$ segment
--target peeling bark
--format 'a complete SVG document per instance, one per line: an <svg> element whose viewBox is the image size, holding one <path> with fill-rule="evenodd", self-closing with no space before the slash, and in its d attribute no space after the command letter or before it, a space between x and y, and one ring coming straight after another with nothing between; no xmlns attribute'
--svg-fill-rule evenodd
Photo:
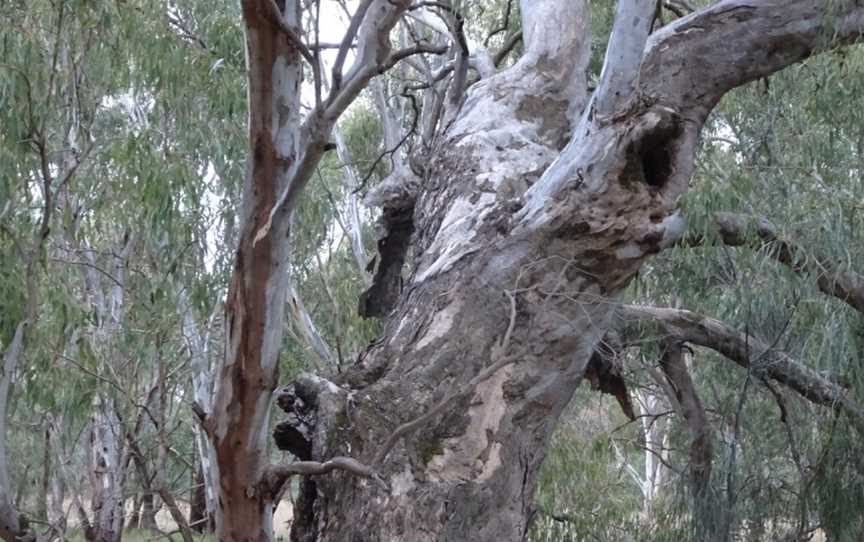
<svg viewBox="0 0 864 542"><path fill-rule="evenodd" d="M391 67L409 52L391 52L388 34L408 6L408 1L370 0L361 3L334 63L331 91L301 123L300 88L303 77L302 59L308 56L298 44L296 29L300 26L300 1L243 0L242 9L246 35L249 90L249 155L241 212L241 233L225 307L225 354L215 373L214 399L210 413L199 409L202 425L214 449L219 476L215 531L220 541L268 541L273 539L272 514L276 493L264 483L268 466L266 447L271 396L276 385L279 354L284 332L285 308L289 285L288 264L290 244L287 239L292 211L323 154L329 148L331 131L340 115L376 75ZM343 73L343 64L356 35L355 63Z"/></svg>
<svg viewBox="0 0 864 542"><path fill-rule="evenodd" d="M385 335L350 370L328 381L293 386L295 398L304 390L302 410L289 406L293 420L281 428L278 442L319 462L347 454L370 464L385 478L389 492L364 479L335 471L305 484L296 508L292 540L521 540L528 531L538 473L552 431L604 333L611 327L614 300L649 256L677 243L687 230L676 206L692 175L697 138L709 111L726 91L782 68L817 51L825 16L823 3L811 1L722 2L681 19L648 36L653 12L634 2L622 2L615 28L626 29L627 17L638 14L639 33L620 32L607 56L608 75L586 106L587 23L583 2L536 0L522 2L525 55L512 67L473 84L427 155L419 192L409 180L389 179L386 188L399 201L411 201L410 238L414 267L394 303L387 299ZM826 403L844 398L800 368L786 363L786 383ZM864 23L864 8L849 7L839 19L841 39L855 39ZM380 449L398 435L392 450ZM475 387L462 394L466 381Z"/></svg>

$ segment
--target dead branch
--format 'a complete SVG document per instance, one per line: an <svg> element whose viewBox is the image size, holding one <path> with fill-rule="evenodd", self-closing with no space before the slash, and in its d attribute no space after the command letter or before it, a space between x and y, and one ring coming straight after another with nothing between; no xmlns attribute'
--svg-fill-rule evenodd
<svg viewBox="0 0 864 542"><path fill-rule="evenodd" d="M846 390L835 382L794 359L786 353L777 350L759 338L746 332L742 332L719 320L682 309L666 308L632 305L626 305L621 308L621 314L627 319L658 324L671 336L681 341L712 349L744 368L758 372L788 387L810 401L847 414L856 427L864 432L864 409L847 396Z"/></svg>
<svg viewBox="0 0 864 542"><path fill-rule="evenodd" d="M335 470L340 470L361 478L372 480L384 490L390 490L381 476L372 468L351 457L338 456L324 462L310 461L298 461L283 465L270 466L264 474L261 482L262 488L268 495L272 497L278 494L289 477L296 475L309 476L326 474Z"/></svg>
<svg viewBox="0 0 864 542"><path fill-rule="evenodd" d="M720 212L714 214L714 222L723 244L736 247L745 246L757 249L765 249L774 259L783 264L799 275L814 275L819 288L824 294L837 298L864 314L864 276L850 270L843 270L840 264L833 263L821 255L810 255L798 244L780 234L777 227L765 218L726 212ZM686 241L691 247L703 244L705 239L695 234Z"/></svg>

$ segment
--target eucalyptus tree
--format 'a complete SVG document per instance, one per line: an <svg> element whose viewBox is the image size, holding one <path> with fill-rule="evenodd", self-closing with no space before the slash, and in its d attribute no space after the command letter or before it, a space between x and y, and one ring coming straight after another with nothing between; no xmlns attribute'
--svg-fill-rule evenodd
<svg viewBox="0 0 864 542"><path fill-rule="evenodd" d="M220 476L216 531L222 540L272 540L271 512L285 479L296 474L329 476L304 479L291 535L298 540L393 539L432 540L518 540L526 536L534 511L532 499L550 436L599 343L612 326L617 299L650 256L681 243L687 230L678 205L693 175L698 140L709 114L726 93L830 48L855 42L864 30L864 9L853 2L724 0L662 25L654 2L619 1L597 86L585 80L592 45L585 1L525 0L520 4L522 53L512 65L497 63L465 31L466 10L459 5L364 0L353 14L331 70L329 92L323 92L319 9L302 10L299 2L242 1L248 55L249 155L240 211L240 235L225 311L226 353L217 371L212 412L198 411L215 450ZM270 467L265 456L268 410L275 385L289 277L291 216L317 165L330 148L333 126L371 78L414 56L431 89L416 157L377 187L371 201L383 208L384 231L371 291L395 293L372 299L374 314L385 317L384 333L348 370L330 377L301 375L280 395L280 406L292 415L280 428L280 443L301 461ZM752 336L685 312L632 306L624 311L630 317L661 322L689 341L720 341L716 348L745 367L751 365ZM775 354L765 376L860 423L861 410L836 382L784 356ZM700 414L677 358L662 364L692 416ZM306 64L313 75L314 106L304 116L299 94ZM394 47L396 25L404 25L413 43ZM434 71L422 59L434 53L449 55ZM401 269L410 253L411 269L403 284ZM353 47L353 66L344 69Z"/></svg>
<svg viewBox="0 0 864 542"><path fill-rule="evenodd" d="M4 254L10 256L18 269L4 274L20 285L6 284L2 317L3 371L0 377L0 536L5 540L26 539L34 536L9 499L14 493L9 484L9 470L6 434L10 397L23 374L30 372L22 364L36 327L49 286L42 282L42 275L49 266L49 248L60 200L92 149L84 134L92 127L92 96L77 83L86 72L91 49L84 36L95 31L98 25L88 26L87 15L73 13L65 6L36 5L29 9L19 3L3 7L0 18L5 29L0 67L0 94L3 104L0 150L3 166L0 185L0 232Z"/></svg>

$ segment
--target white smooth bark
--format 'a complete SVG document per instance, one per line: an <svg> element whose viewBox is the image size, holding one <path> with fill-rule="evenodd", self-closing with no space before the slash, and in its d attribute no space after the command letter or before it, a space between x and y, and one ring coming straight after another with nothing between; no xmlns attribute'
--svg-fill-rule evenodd
<svg viewBox="0 0 864 542"><path fill-rule="evenodd" d="M206 416L212 412L213 392L213 375L211 363L210 334L215 314L211 317L203 331L199 331L192 309L184 292L180 292L179 298L182 315L182 331L190 352L193 392L195 403ZM197 453L203 474L206 512L209 518L215 517L216 511L217 485L219 478L218 465L215 458L215 449L198 423L193 425Z"/></svg>
<svg viewBox="0 0 864 542"><path fill-rule="evenodd" d="M13 493L10 483L6 440L7 436L7 410L13 377L23 352L23 345L24 333L27 323L22 321L17 325L11 342L6 348L3 359L3 373L0 377L0 537L9 540L13 536L17 535L19 528L18 513L11 499Z"/></svg>

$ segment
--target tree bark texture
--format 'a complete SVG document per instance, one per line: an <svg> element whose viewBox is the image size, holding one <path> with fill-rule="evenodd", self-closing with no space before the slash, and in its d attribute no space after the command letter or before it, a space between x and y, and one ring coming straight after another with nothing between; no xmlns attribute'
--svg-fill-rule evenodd
<svg viewBox="0 0 864 542"><path fill-rule="evenodd" d="M280 488L270 486L266 451L269 411L276 382L289 282L288 268L290 216L299 196L329 144L330 133L338 118L372 78L399 59L390 53L388 34L409 2L402 0L368 0L361 3L350 32L356 39L354 64L343 74L342 69L351 41L340 52L336 62L332 86L326 100L321 100L301 124L300 87L303 77L302 59L311 60L311 56L297 36L300 20L300 1L243 0L242 7L246 36L249 89L249 157L240 213L241 236L225 306L225 355L215 374L214 398L211 412L198 412L213 449L219 478L216 514L216 536L223 541L273 540L273 505Z"/></svg>
<svg viewBox="0 0 864 542"><path fill-rule="evenodd" d="M676 206L692 175L697 139L705 119L725 92L814 54L831 36L841 42L857 40L864 25L864 7L841 2L829 7L817 0L724 0L652 32L655 3L620 0L598 89L589 97L585 74L591 42L584 0L522 0L524 54L514 65L498 73L459 34L457 15L448 15L455 38L453 85L437 111L424 115L424 159L396 169L373 199L383 210L384 231L375 276L360 305L364 315L387 317L384 334L351 369L329 380L305 375L282 391L279 404L291 415L277 430L278 444L301 458L301 463L270 469L266 459L268 412L276 382L288 290L289 228L292 209L330 143L334 123L373 78L428 45L391 51L390 31L404 13L423 9L407 0L361 0L338 52L327 97L321 95L320 64L299 37L300 3L296 0L243 0L249 84L249 157L240 212L241 234L225 308L225 356L216 370L211 409L196 409L212 449L217 476L216 529L219 540L271 540L273 504L287 475L307 473L295 512L293 540L522 540L529 530L538 472L552 431L612 318L617 297L649 256L680 241L686 229ZM302 121L299 97L304 61L312 64L316 88L315 105ZM472 57L482 79L466 89L466 73ZM400 268L410 259L412 271L403 288ZM353 45L352 67L342 70Z"/></svg>
<svg viewBox="0 0 864 542"><path fill-rule="evenodd" d="M599 340L610 326L616 298L648 257L680 241L686 228L676 207L693 171L697 138L708 114L725 92L818 52L826 22L826 6L818 1L723 1L648 34L653 18L653 3L621 1L598 90L588 98L584 73L589 43L584 2L527 0L522 2L525 54L513 67L477 82L445 117L453 119L431 150L420 182L379 201L385 209L398 208L410 218L412 273L389 311L384 336L366 351L352 369L329 380L305 375L284 390L279 402L291 420L277 429L279 445L305 459L320 461L348 454L377 470L390 490L340 470L304 482L297 503L292 541L459 540L524 540L534 513L533 493L549 439ZM864 24L864 8L848 5L835 13L834 30L841 41L857 39ZM710 465L702 462L697 477L708 476Z"/></svg>

